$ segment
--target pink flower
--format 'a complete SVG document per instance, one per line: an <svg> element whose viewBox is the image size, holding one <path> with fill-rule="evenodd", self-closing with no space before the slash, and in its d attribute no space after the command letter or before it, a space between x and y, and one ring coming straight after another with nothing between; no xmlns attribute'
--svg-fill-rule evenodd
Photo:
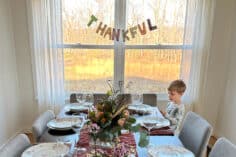
<svg viewBox="0 0 236 157"><path fill-rule="evenodd" d="M117 157L124 157L126 154L127 156L127 154L129 151L129 147L123 143L121 143L117 145L118 146L114 148L114 156Z"/></svg>
<svg viewBox="0 0 236 157"><path fill-rule="evenodd" d="M91 123L93 124L90 124L89 128L89 132L92 133L99 133L97 132L101 129L100 128L96 123Z"/></svg>

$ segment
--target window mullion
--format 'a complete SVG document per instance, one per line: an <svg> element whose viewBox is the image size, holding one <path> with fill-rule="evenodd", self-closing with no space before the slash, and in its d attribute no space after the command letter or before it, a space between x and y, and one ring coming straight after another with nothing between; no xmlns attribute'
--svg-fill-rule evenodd
<svg viewBox="0 0 236 157"><path fill-rule="evenodd" d="M123 81L124 83L124 72L125 60L125 44L122 40L120 41L114 41L114 80L114 87L121 90L122 93L124 89ZM125 30L126 26L126 0L115 0L115 29Z"/></svg>

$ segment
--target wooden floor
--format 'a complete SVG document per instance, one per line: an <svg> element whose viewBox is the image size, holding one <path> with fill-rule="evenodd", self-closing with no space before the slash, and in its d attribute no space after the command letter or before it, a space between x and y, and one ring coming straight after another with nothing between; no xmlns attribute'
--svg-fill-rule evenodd
<svg viewBox="0 0 236 157"><path fill-rule="evenodd" d="M214 136L211 136L207 147L207 155L205 156L209 157L208 156L212 148L217 140L218 139Z"/></svg>

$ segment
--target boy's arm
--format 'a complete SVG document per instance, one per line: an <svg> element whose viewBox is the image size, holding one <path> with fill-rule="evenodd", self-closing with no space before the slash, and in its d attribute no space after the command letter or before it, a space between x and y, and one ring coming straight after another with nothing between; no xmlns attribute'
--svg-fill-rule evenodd
<svg viewBox="0 0 236 157"><path fill-rule="evenodd" d="M179 122L183 119L184 113L184 111L182 109L176 108L172 113L171 115L167 114L166 114L165 118L167 118L170 122L171 124L169 125L179 125Z"/></svg>
<svg viewBox="0 0 236 157"><path fill-rule="evenodd" d="M167 114L167 110L170 105L170 101L166 106L166 109L164 110L160 110L161 114L165 117Z"/></svg>

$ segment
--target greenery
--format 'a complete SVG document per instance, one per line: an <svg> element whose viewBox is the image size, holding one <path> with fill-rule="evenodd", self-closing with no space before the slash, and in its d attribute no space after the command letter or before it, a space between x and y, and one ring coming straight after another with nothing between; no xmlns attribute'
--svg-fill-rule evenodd
<svg viewBox="0 0 236 157"><path fill-rule="evenodd" d="M103 98L99 103L95 105L95 108L91 111L90 111L88 116L90 120L89 122L90 130L90 134L92 138L96 141L97 137L98 138L102 141L112 141L121 134L121 130L126 130L130 132L136 132L140 130L140 125L135 125L136 119L132 117L129 113L128 109L128 105L126 99L119 91L114 89L111 84L109 80L108 83L111 89L107 92L106 97ZM145 142L146 138L145 133L141 133L140 140L141 146L145 146L146 144Z"/></svg>

